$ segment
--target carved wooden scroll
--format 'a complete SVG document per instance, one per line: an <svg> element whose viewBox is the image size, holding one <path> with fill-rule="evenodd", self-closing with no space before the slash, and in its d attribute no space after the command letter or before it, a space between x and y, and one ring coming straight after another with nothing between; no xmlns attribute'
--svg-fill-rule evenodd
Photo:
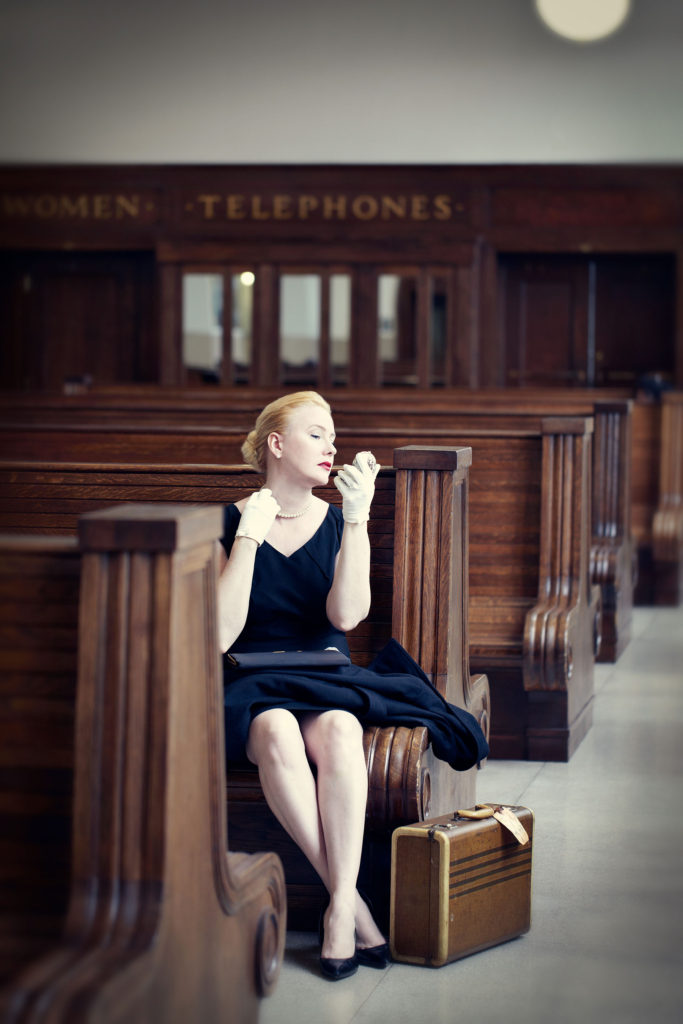
<svg viewBox="0 0 683 1024"><path fill-rule="evenodd" d="M603 401L595 403L595 424L592 483L592 540L590 556L591 580L600 587L602 608L601 639L598 661L615 662L630 640L636 562L631 527L631 456L632 430L631 401L624 400L611 402Z"/></svg>
<svg viewBox="0 0 683 1024"><path fill-rule="evenodd" d="M592 421L582 418L549 417L543 424L543 467L541 505L541 550L538 602L526 615L524 639L523 677L528 703L528 757L533 760L544 760L559 742L565 746L568 759L592 724L593 672L594 658L599 645L600 599L599 587L591 585L589 570L590 501Z"/></svg>

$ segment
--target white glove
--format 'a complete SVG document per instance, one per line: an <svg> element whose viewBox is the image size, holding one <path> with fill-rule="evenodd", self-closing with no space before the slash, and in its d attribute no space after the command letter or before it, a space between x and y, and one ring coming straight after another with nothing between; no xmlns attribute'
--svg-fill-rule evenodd
<svg viewBox="0 0 683 1024"><path fill-rule="evenodd" d="M369 518L370 506L374 495L375 487L375 479L380 468L372 454L366 451L358 453L355 457L352 465L345 464L335 477L334 482L342 497L342 510L344 521L351 523L365 523Z"/></svg>
<svg viewBox="0 0 683 1024"><path fill-rule="evenodd" d="M267 535L275 520L280 508L270 489L265 488L250 495L243 511L235 537L245 537L255 540L259 547Z"/></svg>

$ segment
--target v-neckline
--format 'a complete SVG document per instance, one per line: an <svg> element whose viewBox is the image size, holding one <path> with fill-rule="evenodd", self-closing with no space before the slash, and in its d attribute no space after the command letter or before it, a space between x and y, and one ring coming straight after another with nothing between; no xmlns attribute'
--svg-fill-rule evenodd
<svg viewBox="0 0 683 1024"><path fill-rule="evenodd" d="M289 560L301 551L305 549L318 534L324 525L329 515L331 505L329 505L321 522L311 536L297 548L289 554L286 554L266 539L262 542L283 558Z"/></svg>

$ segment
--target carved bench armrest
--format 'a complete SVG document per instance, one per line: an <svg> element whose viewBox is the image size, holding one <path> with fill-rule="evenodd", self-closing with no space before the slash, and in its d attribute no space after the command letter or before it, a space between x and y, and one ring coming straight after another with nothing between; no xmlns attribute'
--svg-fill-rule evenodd
<svg viewBox="0 0 683 1024"><path fill-rule="evenodd" d="M413 728L405 726L388 727L369 727L364 730L363 741L368 773L368 800L366 812L366 823L368 828L375 831L405 823L421 820L428 815L431 790L430 775L424 757L430 742L427 728L423 726Z"/></svg>

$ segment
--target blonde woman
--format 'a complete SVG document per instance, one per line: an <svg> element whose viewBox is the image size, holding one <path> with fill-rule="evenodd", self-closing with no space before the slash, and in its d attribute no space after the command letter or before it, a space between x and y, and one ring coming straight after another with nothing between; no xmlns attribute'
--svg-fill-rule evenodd
<svg viewBox="0 0 683 1024"><path fill-rule="evenodd" d="M219 631L225 660L226 746L229 759L247 758L257 766L264 794L272 811L314 867L329 892L320 962L323 975L333 981L352 975L360 964L381 968L389 962L388 946L357 889L367 796L367 775L361 737L364 724L426 724L436 753L457 768L467 768L487 755L486 742L473 716L444 702L421 671L395 641L370 669L347 664L330 666L321 664L239 667L240 654L278 650L320 652L332 647L349 656L345 634L367 616L370 606L370 548L367 527L378 468L370 452L361 453L337 474L334 481L342 496L342 509L312 494L314 489L328 484L336 453L334 425L328 403L315 392L306 391L284 396L264 408L243 446L244 461L265 475L265 487L225 510L224 557L219 580Z"/></svg>

